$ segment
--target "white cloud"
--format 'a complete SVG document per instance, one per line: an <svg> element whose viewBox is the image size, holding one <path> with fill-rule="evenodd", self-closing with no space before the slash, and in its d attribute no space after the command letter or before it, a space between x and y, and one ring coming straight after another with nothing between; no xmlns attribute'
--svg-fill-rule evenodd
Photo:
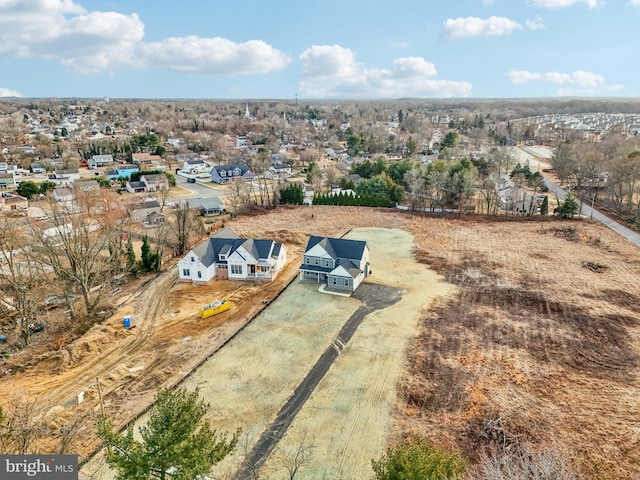
<svg viewBox="0 0 640 480"><path fill-rule="evenodd" d="M127 15L116 12L88 11L72 0L0 0L0 54L23 57L56 59L65 66L80 73L89 74L105 71L112 72L119 68L138 68L142 66L153 66L186 72L231 75L265 73L285 66L290 61L285 55L260 40L238 43L222 38L201 38L193 36L178 38L168 38L158 42L144 43L144 25L136 13Z"/></svg>
<svg viewBox="0 0 640 480"><path fill-rule="evenodd" d="M640 6L640 0L630 0L628 3L629 6Z"/></svg>
<svg viewBox="0 0 640 480"><path fill-rule="evenodd" d="M299 57L303 65L303 79L298 89L307 96L321 98L388 98L411 97L437 97L468 96L473 86L468 82L433 79L437 74L435 66L421 57L409 57L399 58L393 61L391 68L387 69L367 68L357 62L354 52L349 49L336 45L315 45L304 51Z"/></svg>
<svg viewBox="0 0 640 480"><path fill-rule="evenodd" d="M588 95L600 93L616 91L625 88L621 85L607 85L605 79L602 75L581 70L576 71L572 73L548 72L543 74L524 70L510 70L506 75L513 84L521 84L533 82L538 82L549 83L564 86L557 91L558 95Z"/></svg>
<svg viewBox="0 0 640 480"><path fill-rule="evenodd" d="M244 75L265 73L282 68L289 63L289 58L281 52L260 40L253 40L242 43L236 43L230 40L222 38L202 38L195 36L168 38L160 42L155 42L141 45L138 50L139 57L147 66L192 73L199 73L219 75Z"/></svg>
<svg viewBox="0 0 640 480"><path fill-rule="evenodd" d="M533 20L528 18L525 22L526 27L531 30L536 30L543 29L546 27L545 26L542 22L542 18L538 14Z"/></svg>
<svg viewBox="0 0 640 480"><path fill-rule="evenodd" d="M35 57L59 59L63 64L79 72L90 73L113 68L128 63L133 56L136 45L144 36L144 26L136 14L126 15L115 12L86 12L82 7L70 0L26 0L18 2L9 0L0 1L0 54L22 57Z"/></svg>
<svg viewBox="0 0 640 480"><path fill-rule="evenodd" d="M559 8L571 6L577 4L583 3L587 5L590 9L595 8L603 4L601 0L530 0L530 4L531 3L536 6L546 8ZM634 1L639 1L637 0L631 0Z"/></svg>
<svg viewBox="0 0 640 480"><path fill-rule="evenodd" d="M534 81L540 80L542 76L538 73L535 73L524 70L512 70L506 74L508 76L512 83L517 84L521 84L528 83Z"/></svg>
<svg viewBox="0 0 640 480"><path fill-rule="evenodd" d="M522 30L522 26L518 23L505 17L499 17L493 16L487 19L483 19L476 17L469 17L452 19L448 19L444 22L443 29L444 35L451 38L466 38L482 36L484 37L491 36L502 36L510 34L516 31Z"/></svg>
<svg viewBox="0 0 640 480"><path fill-rule="evenodd" d="M22 97L22 95L19 91L12 90L5 88L0 87L0 97Z"/></svg>

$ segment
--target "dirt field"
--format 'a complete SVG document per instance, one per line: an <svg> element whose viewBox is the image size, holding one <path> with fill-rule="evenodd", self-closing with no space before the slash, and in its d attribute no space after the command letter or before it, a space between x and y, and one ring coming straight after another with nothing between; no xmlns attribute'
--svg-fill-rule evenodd
<svg viewBox="0 0 640 480"><path fill-rule="evenodd" d="M279 210L275 213L243 218L227 223L240 234L285 241L291 259L300 254L308 234L338 235L353 227L379 227L403 230L413 236L417 261L436 270L457 287L456 294L424 311L396 397L391 376L381 390L389 392L373 415L384 419L387 406L396 401L392 421L365 420L380 426L370 432L371 451L363 449L364 458L392 439L420 432L438 444L457 449L471 458L482 444L479 427L483 419L501 417L509 431L540 444L561 444L585 471L585 478L622 479L640 476L638 413L640 405L638 367L640 250L598 225L586 222L532 221L491 221L480 218L448 219L417 217L408 213L352 208L311 207ZM288 278L295 277L298 261L294 259L277 283L261 287L215 282L206 288L172 284L176 275L169 272L132 295L116 316L89 332L83 339L29 360L27 368L11 364L13 357L3 362L3 381L2 402L13 392L22 391L70 411L77 392L86 390L84 407L99 412L94 378L100 377L108 413L124 421L145 406L161 383L173 382L208 355L249 316L263 307L262 299L272 299ZM366 371L345 367L329 373L290 431L293 441L305 430L314 433L312 420L324 412L319 402L336 398L336 404L354 408L348 382L363 378L368 386ZM198 306L226 294L240 307L203 324L194 314ZM340 451L322 443L315 447L327 472L352 479L351 465L340 462ZM357 351L358 340L380 337L381 328L369 330L365 321L354 337L352 347L343 352L338 363L365 361L367 351ZM120 320L125 313L133 313L137 328L124 332ZM361 425L355 419L334 436L346 438ZM387 364L406 363L401 352L386 360ZM309 465L309 472L319 472L317 465ZM341 370L354 377L339 376ZM72 451L85 451L76 445Z"/></svg>

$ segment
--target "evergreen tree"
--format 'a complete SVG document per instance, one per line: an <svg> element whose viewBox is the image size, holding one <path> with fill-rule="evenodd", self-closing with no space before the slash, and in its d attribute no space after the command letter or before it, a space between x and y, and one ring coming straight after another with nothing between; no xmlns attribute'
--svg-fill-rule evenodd
<svg viewBox="0 0 640 480"><path fill-rule="evenodd" d="M200 399L197 392L188 392L183 388L175 390L162 389L158 393L147 424L140 428L140 440L134 439L134 430L131 426L123 436L113 431L112 420L103 417L98 420L98 435L107 447L106 459L108 464L116 470L116 478L120 480L140 480L161 479L187 480L199 478L208 473L213 466L233 451L238 441L239 431L227 439L226 435L220 436L203 418L209 407L204 401Z"/></svg>
<svg viewBox="0 0 640 480"><path fill-rule="evenodd" d="M540 213L543 217L544 216L548 215L549 209L549 203L548 196L545 195L541 205L540 208Z"/></svg>
<svg viewBox="0 0 640 480"><path fill-rule="evenodd" d="M573 219L575 215L579 212L579 206L574 197L570 192L568 192L565 200L558 209L558 213L562 218L567 219Z"/></svg>

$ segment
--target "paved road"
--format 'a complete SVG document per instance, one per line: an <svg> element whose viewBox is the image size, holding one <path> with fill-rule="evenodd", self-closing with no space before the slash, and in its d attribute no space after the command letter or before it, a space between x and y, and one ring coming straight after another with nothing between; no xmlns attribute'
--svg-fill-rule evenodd
<svg viewBox="0 0 640 480"><path fill-rule="evenodd" d="M252 472L257 472L267 459L280 440L282 439L290 425L338 356L345 347L365 317L371 312L385 308L398 302L402 296L402 290L391 287L369 283L363 283L352 297L360 300L362 304L345 323L336 337L315 364L301 383L297 386L292 395L278 413L273 423L268 426L247 456L234 476L234 480L245 480L253 477Z"/></svg>
<svg viewBox="0 0 640 480"><path fill-rule="evenodd" d="M600 222L612 230L640 247L640 234L633 231L602 214L585 203L582 206L581 212L585 217L593 219ZM566 198L566 192L557 184L545 177L545 182L551 192L555 193L562 201Z"/></svg>
<svg viewBox="0 0 640 480"><path fill-rule="evenodd" d="M223 189L214 187L210 181L207 182L199 181L195 183L188 183L186 178L176 174L175 176L176 180L176 185L191 192L190 194L181 196L176 198L186 199L191 198L201 198L218 197L226 195L228 191Z"/></svg>

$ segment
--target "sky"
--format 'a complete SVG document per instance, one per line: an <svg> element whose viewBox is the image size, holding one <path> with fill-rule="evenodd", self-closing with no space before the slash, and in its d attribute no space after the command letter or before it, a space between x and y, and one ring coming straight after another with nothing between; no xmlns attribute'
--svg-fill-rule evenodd
<svg viewBox="0 0 640 480"><path fill-rule="evenodd" d="M393 1L371 0L246 0L242 2L203 0L0 0L0 97L16 96L29 98L70 97L89 98L312 99L483 98L616 97L640 96L637 31L640 26L640 0L415 0Z"/></svg>

